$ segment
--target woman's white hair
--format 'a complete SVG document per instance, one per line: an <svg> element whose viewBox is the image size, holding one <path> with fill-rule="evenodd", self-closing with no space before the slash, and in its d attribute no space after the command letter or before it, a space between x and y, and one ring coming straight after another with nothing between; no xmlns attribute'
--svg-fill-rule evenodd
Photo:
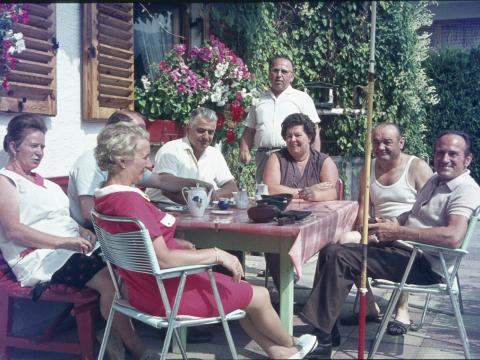
<svg viewBox="0 0 480 360"><path fill-rule="evenodd" d="M130 159L134 156L138 141L144 139L148 141L149 140L149 136L148 132L134 123L120 122L114 124L108 125L97 135L97 146L95 149L95 157L98 165L101 169L110 173L114 173L118 172L119 164L120 160L125 159Z"/></svg>

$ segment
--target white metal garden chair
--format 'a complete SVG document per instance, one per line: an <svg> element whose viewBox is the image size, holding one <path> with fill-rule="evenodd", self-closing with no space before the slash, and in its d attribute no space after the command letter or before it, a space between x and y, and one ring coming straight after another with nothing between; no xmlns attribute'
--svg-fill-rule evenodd
<svg viewBox="0 0 480 360"><path fill-rule="evenodd" d="M188 327L218 323L222 323L230 349L233 358L237 358L237 354L227 321L240 319L245 316L245 312L239 309L225 314L212 272L212 267L217 264L184 266L165 269L161 269L155 254L149 232L141 221L133 218L108 216L101 214L93 210L91 215L97 238L100 244L103 255L106 262L115 288L115 295L107 322L106 327L99 354L98 359L103 359L110 332L114 313L118 312L142 322L155 328L167 328L161 355L161 359L165 359L174 334L183 358L187 359L186 353L177 330L183 327ZM113 266L121 267L126 270L148 274L155 276L166 313L165 317L152 316L135 308L121 294L118 275ZM181 316L177 315L187 276L202 272L207 272L209 276L211 285L218 309L219 316L206 318L190 316ZM163 279L179 277L180 281L173 306L169 302L163 282ZM107 231L101 226L106 223L112 223L126 225L132 225L137 230L128 232L113 234Z"/></svg>
<svg viewBox="0 0 480 360"><path fill-rule="evenodd" d="M428 306L428 302L431 295L440 295L449 296L455 318L457 322L459 334L463 345L465 358L470 358L470 349L468 340L459 303L459 285L457 277L457 273L462 259L468 252L467 250L480 214L480 206L472 214L469 220L467 230L460 248L456 249L435 246L413 242L406 242L413 246L413 251L401 281L397 283L391 281L380 279L376 279L372 280L371 285L378 288L393 290L385 314L377 332L369 354L367 358L373 358L380 344L401 292L406 291L413 293L423 293L427 294L426 306L424 308L420 325L422 326ZM444 282L438 284L428 285L423 285L405 284L416 256L419 251L425 251L438 254L441 262L444 276ZM453 258L453 266L449 269L444 258Z"/></svg>

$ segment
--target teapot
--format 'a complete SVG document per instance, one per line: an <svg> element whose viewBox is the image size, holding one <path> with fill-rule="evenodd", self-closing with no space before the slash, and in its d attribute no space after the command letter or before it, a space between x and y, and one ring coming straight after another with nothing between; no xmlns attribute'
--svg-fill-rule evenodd
<svg viewBox="0 0 480 360"><path fill-rule="evenodd" d="M202 217L206 209L210 202L212 191L213 193L213 187L208 193L204 187L200 187L197 182L196 187L186 187L182 188L182 195L192 216L197 217Z"/></svg>

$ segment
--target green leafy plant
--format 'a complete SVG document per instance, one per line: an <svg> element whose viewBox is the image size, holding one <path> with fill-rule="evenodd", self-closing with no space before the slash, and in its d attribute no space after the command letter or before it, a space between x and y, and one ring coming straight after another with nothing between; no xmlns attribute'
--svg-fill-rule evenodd
<svg viewBox="0 0 480 360"><path fill-rule="evenodd" d="M465 131L470 135L472 143L473 161L470 166L471 172L476 181L480 182L480 136L480 106L479 95L480 73L480 47L469 50L450 48L432 51L426 63L426 74L432 78L434 85L437 89L439 102L426 108L427 116L427 143L433 151L435 137L441 130L452 129Z"/></svg>

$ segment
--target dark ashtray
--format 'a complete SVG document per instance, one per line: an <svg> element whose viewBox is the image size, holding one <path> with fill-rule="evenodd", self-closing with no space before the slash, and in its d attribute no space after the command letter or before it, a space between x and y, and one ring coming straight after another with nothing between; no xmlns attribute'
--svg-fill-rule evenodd
<svg viewBox="0 0 480 360"><path fill-rule="evenodd" d="M288 205L291 201L293 197L293 195L292 194L288 194L284 193L286 194L266 195L262 195L262 199L261 200L257 200L257 204L264 204L273 205L275 206L281 211L285 210Z"/></svg>

